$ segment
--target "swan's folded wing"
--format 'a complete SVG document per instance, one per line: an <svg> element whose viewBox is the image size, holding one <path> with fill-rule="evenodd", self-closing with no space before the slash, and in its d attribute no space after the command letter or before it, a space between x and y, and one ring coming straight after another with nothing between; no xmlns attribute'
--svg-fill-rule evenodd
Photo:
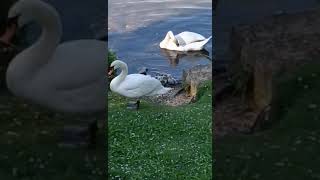
<svg viewBox="0 0 320 180"><path fill-rule="evenodd" d="M205 37L197 33L186 31L185 31L175 36L180 46L183 46L190 43L200 41L205 40Z"/></svg>
<svg viewBox="0 0 320 180"><path fill-rule="evenodd" d="M120 88L131 93L133 93L137 95L138 96L142 96L147 95L152 92L158 88L162 86L161 82L158 80L150 76L147 76L139 74L131 74L126 77L126 79L121 83L121 87Z"/></svg>
<svg viewBox="0 0 320 180"><path fill-rule="evenodd" d="M44 78L49 79L54 86L59 89L71 89L79 87L82 87L99 80L104 77L106 77L105 69L107 68L107 47L106 43L102 41L92 40L78 40L64 43L58 46L52 58L49 62L46 67L42 69L47 76L48 77L42 77L45 82Z"/></svg>
<svg viewBox="0 0 320 180"><path fill-rule="evenodd" d="M179 35L175 36L175 37L178 42L178 45L181 46L185 46L186 45L186 41L180 36Z"/></svg>
<svg viewBox="0 0 320 180"><path fill-rule="evenodd" d="M189 51L196 50L194 51L202 50L206 44L210 41L211 37L210 35L210 37L202 41L199 41L188 44L185 46L183 47L187 50Z"/></svg>

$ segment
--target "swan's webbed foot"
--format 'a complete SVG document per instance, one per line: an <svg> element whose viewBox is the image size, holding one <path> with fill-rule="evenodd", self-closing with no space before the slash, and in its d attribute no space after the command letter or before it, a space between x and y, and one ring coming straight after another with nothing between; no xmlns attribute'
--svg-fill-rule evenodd
<svg viewBox="0 0 320 180"><path fill-rule="evenodd" d="M128 104L127 109L136 110L138 110L140 106L140 100L136 100L138 101L130 101Z"/></svg>

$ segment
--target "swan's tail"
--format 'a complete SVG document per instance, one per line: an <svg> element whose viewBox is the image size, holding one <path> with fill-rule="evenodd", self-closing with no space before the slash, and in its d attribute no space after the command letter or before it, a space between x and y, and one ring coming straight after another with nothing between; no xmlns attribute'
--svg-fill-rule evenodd
<svg viewBox="0 0 320 180"><path fill-rule="evenodd" d="M200 41L190 44L191 45L187 48L186 49L194 50L199 51L197 50L202 50L207 43L211 40L212 36L210 36L210 37L202 41Z"/></svg>
<svg viewBox="0 0 320 180"><path fill-rule="evenodd" d="M202 40L203 46L209 42L212 38L212 36L209 37L203 41Z"/></svg>

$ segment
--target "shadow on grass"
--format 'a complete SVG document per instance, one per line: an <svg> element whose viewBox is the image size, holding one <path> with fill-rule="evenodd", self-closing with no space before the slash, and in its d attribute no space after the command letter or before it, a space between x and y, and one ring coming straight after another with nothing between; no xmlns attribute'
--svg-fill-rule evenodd
<svg viewBox="0 0 320 180"><path fill-rule="evenodd" d="M72 149L59 147L61 131L65 125L78 125L86 122L88 118L101 120L101 117L93 116L84 117L80 116L51 112L38 106L29 105L19 99L14 97L7 93L2 92L0 96L1 102L0 107L1 131L0 142L1 147L0 154L0 179L46 179L50 180L57 179L76 179L80 180L95 179L99 179L103 176L106 157L105 135L102 130L98 133L97 145L95 149L77 148Z"/></svg>
<svg viewBox="0 0 320 180"><path fill-rule="evenodd" d="M216 144L215 148L216 154L216 159L215 174L217 178L226 180L237 179L282 179L283 176L287 179L316 179L320 177L320 168L318 165L320 161L318 154L320 147L320 99L319 95L320 89L320 65L307 65L291 76L279 80L279 98L278 100L279 110L277 114L278 122L269 130L250 136L227 137Z"/></svg>

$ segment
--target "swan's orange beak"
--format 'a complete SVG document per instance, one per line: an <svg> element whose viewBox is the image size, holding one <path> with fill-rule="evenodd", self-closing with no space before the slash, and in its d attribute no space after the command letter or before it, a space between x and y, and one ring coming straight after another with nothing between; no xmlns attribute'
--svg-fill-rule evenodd
<svg viewBox="0 0 320 180"><path fill-rule="evenodd" d="M108 71L108 76L111 76L113 74L114 70L113 66L112 68L111 66Z"/></svg>

